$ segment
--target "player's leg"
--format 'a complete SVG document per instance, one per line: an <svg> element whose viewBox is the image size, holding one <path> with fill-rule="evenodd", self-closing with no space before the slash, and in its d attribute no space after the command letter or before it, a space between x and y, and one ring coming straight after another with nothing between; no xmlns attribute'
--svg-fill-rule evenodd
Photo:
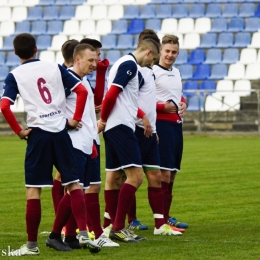
<svg viewBox="0 0 260 260"><path fill-rule="evenodd" d="M56 215L57 208L60 201L64 195L64 187L62 186L60 173L57 170L54 181L53 182L52 193L52 197L55 213Z"/></svg>

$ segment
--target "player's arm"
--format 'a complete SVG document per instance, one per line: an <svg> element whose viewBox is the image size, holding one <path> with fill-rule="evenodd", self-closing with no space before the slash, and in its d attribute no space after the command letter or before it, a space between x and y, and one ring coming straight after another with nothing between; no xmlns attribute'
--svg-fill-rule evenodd
<svg viewBox="0 0 260 260"><path fill-rule="evenodd" d="M184 117L187 107L188 109L188 104L185 98L182 96L181 101L179 104L178 112L181 117Z"/></svg>
<svg viewBox="0 0 260 260"><path fill-rule="evenodd" d="M130 80L135 77L135 76L137 72L137 66L135 62L131 61L124 61L118 68L117 73L115 77L111 86L106 94L102 104L100 119L98 122L98 132L100 132L104 130L106 123L107 120L116 102L116 100L121 92L127 85Z"/></svg>
<svg viewBox="0 0 260 260"><path fill-rule="evenodd" d="M166 103L157 103L156 106L156 111L162 113L175 113L179 110L178 109L175 105L168 101L164 102Z"/></svg>
<svg viewBox="0 0 260 260"><path fill-rule="evenodd" d="M104 94L105 82L105 76L107 69L109 65L109 61L106 59L102 60L104 61L99 61L97 65L96 78L96 83L94 95L94 99L95 107L99 107L101 105L103 98Z"/></svg>
<svg viewBox="0 0 260 260"><path fill-rule="evenodd" d="M152 136L152 127L149 120L144 111L139 108L138 109L137 114L137 118L138 118L142 119L142 123L144 127L144 134L147 138L148 137Z"/></svg>

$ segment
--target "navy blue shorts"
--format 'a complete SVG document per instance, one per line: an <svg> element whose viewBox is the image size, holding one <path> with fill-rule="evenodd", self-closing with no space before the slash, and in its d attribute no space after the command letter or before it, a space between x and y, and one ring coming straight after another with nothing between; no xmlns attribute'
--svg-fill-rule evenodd
<svg viewBox="0 0 260 260"><path fill-rule="evenodd" d="M74 147L74 152L76 160L76 168L79 173L79 182L81 186L85 189L89 188L90 183L89 182L89 177L90 173L89 169L91 164L91 155L86 154L80 150L75 148Z"/></svg>
<svg viewBox="0 0 260 260"><path fill-rule="evenodd" d="M74 149L69 135L68 134L66 129L60 132L56 133L45 131L39 128L33 128L33 129L28 137L26 152L25 165L25 179L26 187L53 187L53 178L52 174L54 165L61 175L62 185L65 185L79 181L79 177L77 169L75 168L76 164L76 160L73 151Z"/></svg>
<svg viewBox="0 0 260 260"><path fill-rule="evenodd" d="M101 183L100 168L100 145L99 145L94 141L96 145L98 153L98 156L96 158L92 158L90 159L90 163L88 165L88 170L89 174L87 175L88 181L91 184L99 184Z"/></svg>
<svg viewBox="0 0 260 260"><path fill-rule="evenodd" d="M134 133L132 129L127 126L121 124L106 131L103 135L105 143L106 157L106 171L114 171L131 167L142 167L140 151L137 138Z"/></svg>
<svg viewBox="0 0 260 260"><path fill-rule="evenodd" d="M159 139L159 145L160 163L160 167L162 170L179 171L180 171L181 162L182 158L183 146L183 137L182 124L168 121L164 120L157 120L156 122L156 126L157 132Z"/></svg>
<svg viewBox="0 0 260 260"><path fill-rule="evenodd" d="M156 137L156 134L153 134L151 137L147 138L144 134L144 129L140 127L136 126L135 134L138 140L139 147L141 155L142 163L144 170L148 168L156 169L160 169L160 164L159 149Z"/></svg>

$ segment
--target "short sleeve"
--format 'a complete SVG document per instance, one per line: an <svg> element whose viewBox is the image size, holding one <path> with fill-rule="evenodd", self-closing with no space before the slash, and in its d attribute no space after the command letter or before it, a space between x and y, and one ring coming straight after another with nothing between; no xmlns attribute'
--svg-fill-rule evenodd
<svg viewBox="0 0 260 260"><path fill-rule="evenodd" d="M12 73L9 73L6 78L4 84L2 96L2 100L4 98L8 99L13 103L15 102L17 95L19 92L16 80Z"/></svg>
<svg viewBox="0 0 260 260"><path fill-rule="evenodd" d="M123 62L118 68L118 70L112 84L122 88L125 88L130 80L132 79L136 76L137 70L137 66L135 62L131 60L130 60Z"/></svg>

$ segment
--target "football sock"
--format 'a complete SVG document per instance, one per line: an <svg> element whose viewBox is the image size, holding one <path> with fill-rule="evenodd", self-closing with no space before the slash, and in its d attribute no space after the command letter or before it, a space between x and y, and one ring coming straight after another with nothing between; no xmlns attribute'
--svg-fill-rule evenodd
<svg viewBox="0 0 260 260"><path fill-rule="evenodd" d="M76 231L77 227L77 223L74 216L72 212L71 213L68 220L66 224L66 228L65 237L70 236L75 236L77 235Z"/></svg>
<svg viewBox="0 0 260 260"><path fill-rule="evenodd" d="M132 203L128 212L128 223L130 224L132 221L137 219L136 214L136 197L135 195Z"/></svg>
<svg viewBox="0 0 260 260"><path fill-rule="evenodd" d="M62 182L55 179L53 182L52 193L52 197L55 213L56 214L59 203L64 195L64 188L61 183Z"/></svg>
<svg viewBox="0 0 260 260"><path fill-rule="evenodd" d="M162 181L161 184L163 194L164 206L164 216L166 223L169 217L169 213L170 207L168 195L169 183L165 182Z"/></svg>
<svg viewBox="0 0 260 260"><path fill-rule="evenodd" d="M106 190L105 189L104 194L106 205L107 211L111 219L112 225L114 222L115 218L117 209L118 201L120 190L118 189L114 190Z"/></svg>
<svg viewBox="0 0 260 260"><path fill-rule="evenodd" d="M41 204L40 199L28 199L26 205L26 226L28 237L27 241L30 242L35 242L37 241L38 233L38 229L40 224L41 218Z"/></svg>
<svg viewBox="0 0 260 260"><path fill-rule="evenodd" d="M124 183L122 186L119 194L117 211L115 220L113 224L113 230L116 231L120 230L124 228L125 228L125 219L127 214L129 210L129 205L131 205L133 201L137 188L127 183Z"/></svg>
<svg viewBox="0 0 260 260"><path fill-rule="evenodd" d="M161 227L162 225L166 223L164 217L164 202L162 190L161 188L152 187L148 187L148 197L149 203L153 213L155 222L155 226L157 229Z"/></svg>
<svg viewBox="0 0 260 260"><path fill-rule="evenodd" d="M104 218L104 222L103 227L106 228L107 227L112 223L111 220L110 216L107 209L107 204L105 207Z"/></svg>

